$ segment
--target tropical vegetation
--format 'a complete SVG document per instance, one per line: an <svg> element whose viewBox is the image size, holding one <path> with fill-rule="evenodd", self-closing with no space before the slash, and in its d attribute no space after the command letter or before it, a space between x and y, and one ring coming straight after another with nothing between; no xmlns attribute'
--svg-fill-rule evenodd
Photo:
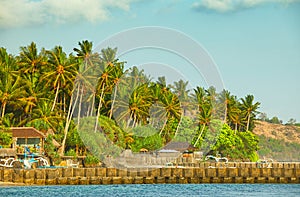
<svg viewBox="0 0 300 197"><path fill-rule="evenodd" d="M109 154L120 152L120 149L131 149L136 152L143 148L150 150L157 150L172 140L183 141L188 141L193 145L201 149L204 145L214 153L219 152L233 159L253 159L258 148L257 139L252 132L260 103L254 101L254 95L247 95L243 98L238 98L227 90L219 92L213 87L206 88L198 86L193 89L188 89L188 81L180 80L168 85L164 76L159 77L156 81L135 66L125 70L126 62L116 58L117 48L102 49L99 53L93 51L92 42L85 40L78 43L78 47L74 49L74 53L67 54L61 46L56 46L52 49L38 49L35 43L20 47L20 52L16 55L9 54L5 48L0 48L0 124L3 129L19 126L32 126L45 133L50 130L55 134L47 140L46 148L53 158L68 154L85 155L89 152L96 153L102 158ZM61 145L57 153L51 143L53 137ZM206 138L214 138L213 144L205 142Z"/></svg>

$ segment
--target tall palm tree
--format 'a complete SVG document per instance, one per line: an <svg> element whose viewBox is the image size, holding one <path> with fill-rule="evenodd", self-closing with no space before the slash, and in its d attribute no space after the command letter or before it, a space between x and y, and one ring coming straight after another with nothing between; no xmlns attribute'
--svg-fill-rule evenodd
<svg viewBox="0 0 300 197"><path fill-rule="evenodd" d="M231 93L227 90L223 90L220 94L219 99L222 106L224 106L225 110L224 111L224 120L223 118L224 123L227 123L228 111L229 106L232 99Z"/></svg>
<svg viewBox="0 0 300 197"><path fill-rule="evenodd" d="M246 127L246 131L250 130L249 129L250 121L251 117L256 115L258 113L257 109L259 108L260 104L259 102L255 102L254 104L254 96L252 95L247 95L246 97L241 99L242 101L241 109L246 113L247 123Z"/></svg>
<svg viewBox="0 0 300 197"><path fill-rule="evenodd" d="M66 54L63 50L61 46L56 46L53 50L49 51L46 52L48 56L49 59L47 69L41 78L41 80L46 80L48 85L49 83L53 89L54 91L55 89L55 95L52 106L51 111L53 111L58 99L59 91L60 93L60 88L64 88L68 86L68 84L69 84L73 83L77 74L77 62L72 59L73 58L68 58Z"/></svg>
<svg viewBox="0 0 300 197"><path fill-rule="evenodd" d="M25 47L21 47L20 49L21 49L20 53L18 57L18 63L21 72L25 78L29 79L34 87L39 83L38 79L42 69L47 65L47 59L45 55L45 51L43 48L41 52L38 52L37 46L33 41L31 44Z"/></svg>

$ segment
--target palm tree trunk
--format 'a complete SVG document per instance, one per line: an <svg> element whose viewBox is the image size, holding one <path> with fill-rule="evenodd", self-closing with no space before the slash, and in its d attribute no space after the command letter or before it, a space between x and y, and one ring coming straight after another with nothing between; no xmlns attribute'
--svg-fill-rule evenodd
<svg viewBox="0 0 300 197"><path fill-rule="evenodd" d="M235 126L235 133L236 135L238 125L236 121Z"/></svg>
<svg viewBox="0 0 300 197"><path fill-rule="evenodd" d="M247 124L246 131L250 130L249 129L250 119L251 113L248 114Z"/></svg>
<svg viewBox="0 0 300 197"><path fill-rule="evenodd" d="M101 93L99 101L97 113L95 125L94 132L96 133L98 125L98 121L100 114L100 110L102 106L102 97L103 97L105 82L102 87Z"/></svg>
<svg viewBox="0 0 300 197"><path fill-rule="evenodd" d="M165 115L166 118L163 125L162 129L160 131L159 135L161 135L166 125L168 120L168 116L166 112L166 117Z"/></svg>
<svg viewBox="0 0 300 197"><path fill-rule="evenodd" d="M52 106L51 111L53 111L56 104L56 102L58 95L60 86L59 82L57 87L55 96L54 101Z"/></svg>
<svg viewBox="0 0 300 197"><path fill-rule="evenodd" d="M228 109L227 106L227 102L225 102L225 108L224 119L224 123L228 122L227 121L227 113Z"/></svg>
<svg viewBox="0 0 300 197"><path fill-rule="evenodd" d="M93 116L94 107L95 103L95 93L93 93L93 95L91 107L90 112L90 116Z"/></svg>
<svg viewBox="0 0 300 197"><path fill-rule="evenodd" d="M183 117L182 115L177 126L175 133L174 138L176 137L178 133L179 127L181 123Z"/></svg>
<svg viewBox="0 0 300 197"><path fill-rule="evenodd" d="M77 122L77 128L79 128L80 121L81 111L82 100L84 87L82 84L80 98L78 107Z"/></svg>
<svg viewBox="0 0 300 197"><path fill-rule="evenodd" d="M117 82L114 90L114 96L111 107L109 118L111 119L112 118L113 110L114 105L117 91L118 84Z"/></svg>
<svg viewBox="0 0 300 197"><path fill-rule="evenodd" d="M195 143L194 144L195 147L196 145L200 139L202 135L202 134L204 131L206 124L203 124L203 126L199 135Z"/></svg>
<svg viewBox="0 0 300 197"><path fill-rule="evenodd" d="M6 102L4 102L2 106L2 113L1 117L3 118L5 114L6 104Z"/></svg>
<svg viewBox="0 0 300 197"><path fill-rule="evenodd" d="M73 97L71 96L70 104L69 107L67 116L66 120L66 124L64 130L64 137L62 143L62 144L59 150L59 154L62 156L64 153L66 140L68 132L69 127L71 122L72 116L74 112L74 111L79 95L80 84L78 87L77 93L74 104L73 104L74 106L72 107Z"/></svg>

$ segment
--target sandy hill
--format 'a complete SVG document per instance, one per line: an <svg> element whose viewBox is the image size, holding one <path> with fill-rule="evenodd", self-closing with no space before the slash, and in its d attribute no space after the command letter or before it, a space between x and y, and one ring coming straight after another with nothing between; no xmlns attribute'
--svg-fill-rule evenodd
<svg viewBox="0 0 300 197"><path fill-rule="evenodd" d="M268 123L269 122L256 121L256 126L253 132L258 135L263 135L267 137L267 138L280 139L285 141L286 142L295 142L300 144L300 127L287 125L276 124Z"/></svg>

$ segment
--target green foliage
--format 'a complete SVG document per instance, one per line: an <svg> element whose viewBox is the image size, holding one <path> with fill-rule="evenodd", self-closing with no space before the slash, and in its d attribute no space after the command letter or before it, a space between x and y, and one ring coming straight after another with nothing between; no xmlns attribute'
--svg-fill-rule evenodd
<svg viewBox="0 0 300 197"><path fill-rule="evenodd" d="M300 156L299 152L300 148L300 144L296 143L292 143L286 142L283 140L278 139L268 138L263 135L259 136L259 143L260 149L258 153L261 158L265 157L268 158L272 158L273 160L282 161L298 161L300 160Z"/></svg>
<svg viewBox="0 0 300 197"><path fill-rule="evenodd" d="M99 158L98 158L94 156L89 154L89 155L86 156L84 160L84 164L98 164L100 162Z"/></svg>
<svg viewBox="0 0 300 197"><path fill-rule="evenodd" d="M136 134L132 137L134 138L134 142L131 145L132 150L135 152L139 152L141 150L139 149L145 148L150 151L152 150L156 150L162 147L163 145L163 138L159 135L155 129L149 126L141 126L133 129L133 133Z"/></svg>
<svg viewBox="0 0 300 197"><path fill-rule="evenodd" d="M75 150L73 149L69 149L65 154L65 156L73 156L75 159L77 155Z"/></svg>
<svg viewBox="0 0 300 197"><path fill-rule="evenodd" d="M215 153L218 152L222 155L227 157L233 160L247 160L256 161L254 160L258 158L256 157L255 153L258 149L258 138L252 133L248 131L246 132L240 132L236 134L235 133L227 124L225 124L222 129L218 139L216 143L213 147L212 149Z"/></svg>
<svg viewBox="0 0 300 197"><path fill-rule="evenodd" d="M0 132L0 145L4 146L2 147L7 147L11 145L12 141L12 134L7 132L1 131Z"/></svg>
<svg viewBox="0 0 300 197"><path fill-rule="evenodd" d="M53 141L53 137L52 135L48 135L45 141L44 147L45 151L45 155L50 159L50 164L52 165L56 165L60 163L61 161L61 159L57 151L55 146L53 144L52 139Z"/></svg>

